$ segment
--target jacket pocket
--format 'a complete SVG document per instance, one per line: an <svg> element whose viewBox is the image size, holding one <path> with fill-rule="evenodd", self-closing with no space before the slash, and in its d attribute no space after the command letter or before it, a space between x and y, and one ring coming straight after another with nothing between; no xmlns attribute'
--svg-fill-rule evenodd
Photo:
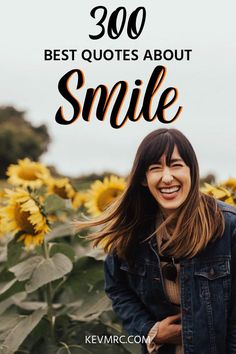
<svg viewBox="0 0 236 354"><path fill-rule="evenodd" d="M222 301L222 299L229 300L230 294L231 281L230 272L230 262L228 258L223 260L214 260L210 261L210 260L206 263L196 263L195 265L194 274L196 282L199 284L200 290L200 297L206 300L208 299L217 301L218 302Z"/></svg>
<svg viewBox="0 0 236 354"><path fill-rule="evenodd" d="M214 353L225 353L225 351L219 348L223 348L226 342L226 331L229 315L229 310L231 294L231 286L230 263L229 257L222 259L210 259L204 262L200 261L194 265L194 281L195 297L194 301L195 309L199 314L197 318L201 318L201 324L196 322L196 328L199 328L199 339L201 342L201 335L204 339L203 330L207 331L209 338L207 342L208 346L205 348L205 352Z"/></svg>
<svg viewBox="0 0 236 354"><path fill-rule="evenodd" d="M139 295L143 294L145 289L145 279L147 271L146 268L145 264L141 263L136 263L131 267L130 268L127 262L122 262L120 266L120 271L121 269L124 273L124 277L126 277L128 281L130 287Z"/></svg>
<svg viewBox="0 0 236 354"><path fill-rule="evenodd" d="M213 280L224 277L230 275L230 267L229 260L226 260L222 261L216 261L205 264L196 264L195 266L195 270L194 274L208 279L209 280Z"/></svg>
<svg viewBox="0 0 236 354"><path fill-rule="evenodd" d="M135 263L133 267L129 267L127 262L122 262L124 263L121 263L120 269L131 274L137 275L142 277L146 275L146 269L145 264L137 263Z"/></svg>

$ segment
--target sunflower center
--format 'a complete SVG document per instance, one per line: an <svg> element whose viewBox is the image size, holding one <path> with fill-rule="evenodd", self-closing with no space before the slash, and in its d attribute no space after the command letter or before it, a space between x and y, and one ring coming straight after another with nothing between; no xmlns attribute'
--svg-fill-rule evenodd
<svg viewBox="0 0 236 354"><path fill-rule="evenodd" d="M101 193L97 201L97 205L99 210L102 211L104 211L108 206L110 204L115 200L122 191L121 191L116 188L110 188Z"/></svg>
<svg viewBox="0 0 236 354"><path fill-rule="evenodd" d="M62 198L65 199L69 199L68 194L65 187L60 187L54 186L53 190L55 191L53 192Z"/></svg>
<svg viewBox="0 0 236 354"><path fill-rule="evenodd" d="M30 213L25 211L22 211L20 207L20 206L19 202L15 207L15 219L17 224L22 231L24 231L29 234L34 235L36 234L33 226L30 222L28 218L30 217Z"/></svg>
<svg viewBox="0 0 236 354"><path fill-rule="evenodd" d="M38 178L38 174L40 171L34 166L30 167L29 165L27 168L23 168L19 169L18 173L18 177L24 180L31 181L37 180Z"/></svg>

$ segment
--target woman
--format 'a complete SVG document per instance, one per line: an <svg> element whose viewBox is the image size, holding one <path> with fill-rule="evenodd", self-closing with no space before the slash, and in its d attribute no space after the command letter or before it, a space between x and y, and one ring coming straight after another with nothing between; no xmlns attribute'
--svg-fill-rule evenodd
<svg viewBox="0 0 236 354"><path fill-rule="evenodd" d="M99 219L85 223L83 227L103 225L102 229L90 236L95 240L95 245L106 242L105 250L109 253L105 261L105 290L112 302L114 310L122 321L129 335L143 336L150 341L142 344L142 353L228 354L236 353L236 284L235 280L236 262L236 209L201 193L199 189L199 169L195 153L190 143L182 133L175 129L158 129L145 137L138 149L125 192Z"/></svg>

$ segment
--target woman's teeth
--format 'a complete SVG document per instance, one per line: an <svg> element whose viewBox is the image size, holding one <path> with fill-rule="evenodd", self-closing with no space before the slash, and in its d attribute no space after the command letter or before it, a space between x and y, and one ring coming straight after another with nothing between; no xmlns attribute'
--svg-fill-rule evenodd
<svg viewBox="0 0 236 354"><path fill-rule="evenodd" d="M172 193L179 191L180 187L181 186L177 186L175 187L165 188L161 188L159 189L161 193L171 194Z"/></svg>

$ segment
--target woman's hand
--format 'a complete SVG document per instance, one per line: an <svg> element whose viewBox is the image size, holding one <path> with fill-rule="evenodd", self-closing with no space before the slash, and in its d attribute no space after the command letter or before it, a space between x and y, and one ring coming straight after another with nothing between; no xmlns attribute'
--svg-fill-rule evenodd
<svg viewBox="0 0 236 354"><path fill-rule="evenodd" d="M177 314L177 315L170 316L159 322L158 331L157 335L154 340L156 344L162 344L166 343L175 344L181 344L182 342L182 325L174 323L176 322L180 320L181 320L181 314Z"/></svg>

